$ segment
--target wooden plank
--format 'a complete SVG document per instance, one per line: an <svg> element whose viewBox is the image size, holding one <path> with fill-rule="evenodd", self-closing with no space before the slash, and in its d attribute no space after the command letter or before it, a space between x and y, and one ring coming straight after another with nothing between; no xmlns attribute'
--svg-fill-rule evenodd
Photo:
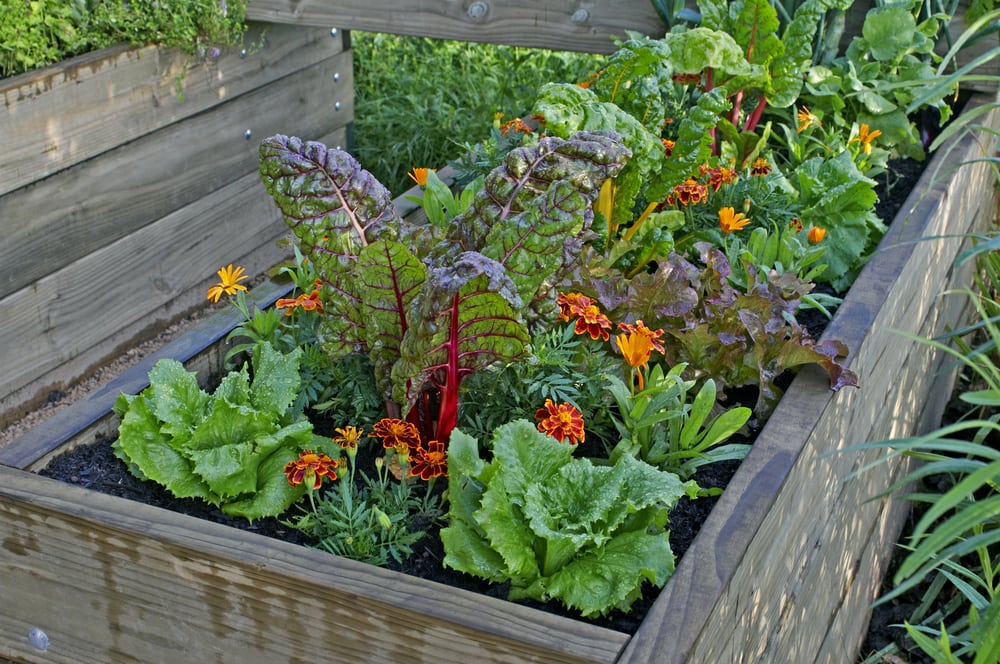
<svg viewBox="0 0 1000 664"><path fill-rule="evenodd" d="M61 453L95 441L99 437L111 438L117 435L118 418L110 411L120 393L137 394L149 385L148 373L160 358L171 358L183 362L189 371L197 372L202 388L211 389L223 366L225 353L233 344L223 341L227 334L241 322L241 316L231 307L225 306L191 330L146 357L73 405L60 411L0 448L0 464L20 469L37 470L44 467L55 453ZM269 279L248 292L247 299L250 308L266 308L291 291L293 286L287 280L280 283Z"/></svg>
<svg viewBox="0 0 1000 664"><path fill-rule="evenodd" d="M612 662L628 638L623 634L284 542L72 486L0 465L0 571L7 600L0 607L0 655L31 663L103 664L110 662L214 661L246 664L306 661L320 648L340 662L432 662L464 664L470 661L511 662ZM25 638L32 627L45 631L51 645L44 653L33 648Z"/></svg>
<svg viewBox="0 0 1000 664"><path fill-rule="evenodd" d="M883 328L888 325L910 328L929 317L928 311L946 284L940 277L949 270L958 242L911 242L922 232L932 234L941 228L925 227L927 216L940 225L953 218L969 224L975 215L961 206L992 198L976 187L992 187L992 177L983 164L958 172L964 187L947 178L933 184L934 172L927 173L918 189L931 192L923 198L915 191L893 226L878 256L864 269L827 332L828 337L844 340L852 350L851 365L862 377L862 389L829 393L827 377L814 368L805 369L795 380L643 624L625 651L621 662L810 661L820 645L809 640L829 624L814 612L808 615L809 622L789 631L794 619L803 619L793 596L783 591L784 583L800 590L800 597L821 600L822 596L788 581L808 572L794 565L827 555L845 542L812 532L812 519L824 524L838 495L851 500L839 485L850 469L833 464L819 467L814 455L864 438L845 440L844 436L874 430L863 420L874 416L871 404L885 404L884 411L895 418L877 436L903 435L918 415L914 410L922 405L922 370L915 367L907 379L915 381L911 392L894 380L902 374L900 351L908 346ZM952 168L981 152L971 137L946 159ZM860 342L873 324L882 329L864 344ZM907 264L916 250L924 255L912 265ZM766 650L773 659L753 659ZM995 111L989 121L996 127L1000 119ZM864 593L856 581L850 593ZM948 232L962 232L962 228L949 227ZM803 432L815 432L808 441Z"/></svg>
<svg viewBox="0 0 1000 664"><path fill-rule="evenodd" d="M288 248L278 248L277 241L288 231L255 172L90 255L0 301L0 360L8 368L0 378L0 413L11 419L55 386L72 382L130 343L145 330L164 325L205 301L205 292L219 266L231 262L242 264L250 274L260 273L288 256ZM334 144L346 140L346 127L324 137Z"/></svg>
<svg viewBox="0 0 1000 664"><path fill-rule="evenodd" d="M332 39L328 30L251 23L244 43L264 45L258 49L249 45L241 58L241 47L228 47L217 60L197 59L177 49L114 47L68 60L50 67L0 81L0 134L3 138L4 152L0 159L0 196L176 122L205 111L249 91L342 52L342 39Z"/></svg>
<svg viewBox="0 0 1000 664"><path fill-rule="evenodd" d="M246 15L253 20L306 25L335 26L346 29L551 49L610 54L616 49L612 37L624 38L629 30L652 36L662 36L666 30L651 3L641 0L610 0L602 2L580 2L576 0L533 0L445 2L426 0L251 0Z"/></svg>
<svg viewBox="0 0 1000 664"><path fill-rule="evenodd" d="M0 199L0 226L5 240L0 249L0 298L15 292L34 282L188 204L257 170L259 140L273 133L295 133L311 137L321 136L349 122L353 116L351 54L348 50L193 117L184 120L59 173L36 185L15 191ZM244 137L247 130L253 132L251 141ZM340 73L340 81L333 83L333 76Z"/></svg>

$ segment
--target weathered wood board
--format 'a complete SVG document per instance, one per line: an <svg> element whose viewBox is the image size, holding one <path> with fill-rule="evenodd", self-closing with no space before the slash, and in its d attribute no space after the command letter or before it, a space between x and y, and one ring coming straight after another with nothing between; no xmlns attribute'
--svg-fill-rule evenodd
<svg viewBox="0 0 1000 664"><path fill-rule="evenodd" d="M7 369L0 379L0 425L13 420L39 403L50 391L73 383L125 346L148 336L201 303L217 269L230 262L243 265L252 276L287 258L289 250L276 243L286 233L279 214L257 178L258 140L274 133L287 133L347 146L353 114L353 64L345 32L295 26L253 26L248 52L224 55L213 65L192 65L184 79L184 102L178 102L173 85L186 56L172 49L112 49L80 59L77 67L63 66L6 80L7 107L0 111L3 133L18 138L0 159L0 229L6 239L0 247L0 356ZM35 164L19 145L39 145L47 123L60 159ZM18 186L25 177L38 178L30 184Z"/></svg>
<svg viewBox="0 0 1000 664"><path fill-rule="evenodd" d="M552 49L598 53L612 53L615 49L613 38L625 39L627 30L653 36L663 35L666 29L651 3L632 0L611 0L600 2L580 2L576 0L516 0L501 2L493 0L438 1L418 0L403 2L395 0L252 0L246 13L252 20L307 25L334 26L345 29Z"/></svg>
<svg viewBox="0 0 1000 664"><path fill-rule="evenodd" d="M343 50L343 42L322 29L304 30L298 26L250 24L245 41L248 47L227 47L218 59L200 59L171 48L118 46L73 58L53 66L0 81L0 134L3 138L4 154L0 160L0 195L6 193L186 118L220 105L233 98L319 62Z"/></svg>

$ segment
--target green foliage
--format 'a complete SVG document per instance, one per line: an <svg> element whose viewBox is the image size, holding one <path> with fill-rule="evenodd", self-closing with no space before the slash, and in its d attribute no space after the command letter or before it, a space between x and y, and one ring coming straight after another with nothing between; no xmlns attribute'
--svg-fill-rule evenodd
<svg viewBox="0 0 1000 664"><path fill-rule="evenodd" d="M441 396L438 418L424 412L420 425L428 439L446 440L457 417L459 384L467 375L490 365L520 357L528 340L527 322L534 311L552 312L555 298L553 286L580 253L579 236L590 222L589 208L602 182L620 171L629 154L612 134L580 132L569 140L552 137L508 153L503 165L492 172L466 209L445 226L427 225L415 227L397 215L387 190L345 152L283 136L268 138L261 145L261 176L308 259L326 284L325 348L334 357L358 351L368 354L373 362L377 386L387 400L389 413L401 408L408 413L429 395ZM436 430L429 430L431 418L437 420Z"/></svg>
<svg viewBox="0 0 1000 664"><path fill-rule="evenodd" d="M138 395L120 395L113 410L122 420L114 450L138 477L159 483L179 498L195 497L221 507L226 513L251 519L280 514L302 495L303 489L291 487L282 472L285 464L313 441L312 425L304 419L297 419L291 408L299 388L298 370L300 351L282 354L263 343L253 357L254 374L252 381L247 366L226 375L211 396L200 388L195 374L186 370L180 362L170 359L160 360L149 373L150 386Z"/></svg>
<svg viewBox="0 0 1000 664"><path fill-rule="evenodd" d="M802 100L827 123L845 129L862 122L882 132L879 142L881 146L917 160L925 156L917 127L907 117L914 111L913 102L920 97L920 106L937 108L943 123L952 113L946 101L955 92L955 88L935 85L941 77L932 64L941 58L933 53L943 24L941 15L929 17L918 23L916 17L924 3L913 1L874 7L867 14L861 33L853 38L845 54L828 63L812 67L807 75ZM879 158L883 165L885 156Z"/></svg>
<svg viewBox="0 0 1000 664"><path fill-rule="evenodd" d="M583 80L588 72L598 69L606 56L371 33L351 32L355 71L355 157L393 192L402 192L412 184L405 174L414 167L441 168L461 152L464 144L474 144L487 137L497 112L508 118L525 116L538 89L546 82Z"/></svg>
<svg viewBox="0 0 1000 664"><path fill-rule="evenodd" d="M156 44L181 48L193 55L204 56L212 54L212 49L237 43L243 37L246 0L184 0L165 2L149 0L9 0L0 16L0 77L44 66L76 54L121 42L137 45Z"/></svg>
<svg viewBox="0 0 1000 664"><path fill-rule="evenodd" d="M613 465L599 466L586 459L572 458L573 448L537 431L529 421L519 420L498 428L492 440L493 461L481 460L476 440L456 429L449 448L449 526L441 530L446 566L496 582L510 582L509 599L557 599L588 618L614 609L627 610L641 594L645 581L662 588L673 571L674 559L665 528L669 510L685 494L693 496L698 487L692 482L682 483L678 477L623 454Z"/></svg>
<svg viewBox="0 0 1000 664"><path fill-rule="evenodd" d="M916 486L918 490L906 496L924 509L902 547L908 552L892 578L894 589L878 600L883 604L923 588L921 601L907 618L905 628L919 650L937 662L969 662L983 664L1000 660L1000 454L994 442L1000 433L1000 365L997 361L997 344L1000 339L999 305L993 285L1000 281L1000 266L992 253L997 241L994 234L960 259L976 258L987 276L979 280L980 291L965 291L978 315L974 324L936 339L922 339L906 334L907 339L920 341L958 360L967 378L958 396L970 409L968 415L922 436L857 444L843 450L849 453L861 450L887 450L887 454L859 472L901 456L912 457L922 462L884 493L888 494Z"/></svg>
<svg viewBox="0 0 1000 664"><path fill-rule="evenodd" d="M774 380L784 371L805 364L818 364L830 375L832 389L856 385L856 376L838 362L847 352L843 344L832 340L814 341L804 327L795 322L794 313L812 285L800 281L792 272L760 274L754 266L745 267L749 281L745 290L736 290L728 279L731 270L724 254L706 243L699 243L701 268L674 253L652 273L644 273L628 281L622 280L605 284L602 299L646 322L652 328L662 327L666 331L664 356L668 365L686 364L688 376L701 380L713 378L719 388L752 385L759 387L759 396L753 410L759 417L767 417L782 394Z"/></svg>
<svg viewBox="0 0 1000 664"><path fill-rule="evenodd" d="M704 382L693 399L689 401L689 392L696 385L694 380L684 380L681 375L686 366L678 365L665 373L658 364L650 372L643 390L634 392L615 376L606 376L608 388L617 405L619 415L615 419L621 439L611 455L612 461L622 454L629 454L663 470L677 474L683 479L689 479L699 467L722 460L741 459L749 452L749 445L733 444L719 446L744 426L753 413L747 407L735 407L713 414L718 407L715 382L711 379Z"/></svg>
<svg viewBox="0 0 1000 664"><path fill-rule="evenodd" d="M315 497L310 493L310 508L283 522L287 525L306 534L312 541L312 546L336 555L384 567L391 560L401 564L413 554L412 545L427 534L417 523L427 523L440 516L441 511L435 498L422 499L413 492L412 480L404 476L400 481L393 481L387 464L377 462L375 478L358 470L355 455L349 453L347 459L349 466L346 476L340 476L335 486L328 488ZM356 481L359 474L361 482Z"/></svg>

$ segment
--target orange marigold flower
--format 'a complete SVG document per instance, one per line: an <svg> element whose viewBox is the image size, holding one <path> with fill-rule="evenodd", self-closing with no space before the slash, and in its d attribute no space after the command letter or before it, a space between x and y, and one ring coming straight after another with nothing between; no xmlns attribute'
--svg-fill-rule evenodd
<svg viewBox="0 0 1000 664"><path fill-rule="evenodd" d="M276 301L274 306L279 309L283 308L286 309L285 314L291 316L295 308L299 307L308 311L315 311L318 313L323 313L323 306L320 298L319 287L313 289L309 294L301 294L295 298L281 298Z"/></svg>
<svg viewBox="0 0 1000 664"><path fill-rule="evenodd" d="M437 169L431 169L424 167L415 167L407 175L418 185L422 187L426 186L428 178L429 172Z"/></svg>
<svg viewBox="0 0 1000 664"><path fill-rule="evenodd" d="M590 304L581 310L577 319L575 329L575 334L581 334L588 333L592 339L607 341L611 338L608 330L613 326L609 318L602 312L596 304Z"/></svg>
<svg viewBox="0 0 1000 664"><path fill-rule="evenodd" d="M411 476L418 476L425 481L442 476L447 477L447 454L444 442L432 440L427 443L426 449L422 446L418 447L410 457L411 466L409 471Z"/></svg>
<svg viewBox="0 0 1000 664"><path fill-rule="evenodd" d="M750 171L751 175L761 176L768 175L773 170L771 165L765 158L757 158L752 162Z"/></svg>
<svg viewBox="0 0 1000 664"><path fill-rule="evenodd" d="M515 118L508 121L501 125L500 130L501 135L506 135L511 131L515 131L524 134L530 134L534 131L520 118Z"/></svg>
<svg viewBox="0 0 1000 664"><path fill-rule="evenodd" d="M808 234L808 240L812 243L818 243L822 241L825 237L826 233L826 229L818 226L813 226L810 230Z"/></svg>
<svg viewBox="0 0 1000 664"><path fill-rule="evenodd" d="M728 234L745 228L751 221L741 212L737 213L733 207L724 207L719 210L719 219L720 227L723 232Z"/></svg>
<svg viewBox="0 0 1000 664"><path fill-rule="evenodd" d="M234 268L232 264L220 269L216 272L221 281L209 288L207 292L207 298L217 303L223 294L234 295L239 291L246 291L247 287L239 283L239 282L249 278L244 272L244 268L239 266Z"/></svg>
<svg viewBox="0 0 1000 664"><path fill-rule="evenodd" d="M848 143L861 142L863 151L866 155L870 155L872 150L872 141L883 133L879 130L870 131L869 127L866 123L862 123L857 136L849 140Z"/></svg>
<svg viewBox="0 0 1000 664"><path fill-rule="evenodd" d="M341 448L351 451L356 450L364 431L354 426L347 426L343 428L335 428L335 432L339 435L332 437L333 442L339 444Z"/></svg>
<svg viewBox="0 0 1000 664"><path fill-rule="evenodd" d="M627 334L637 334L645 336L650 340L653 349L661 353L665 352L664 347L661 340L664 335L664 330L660 328L653 330L647 327L640 318L634 325L627 323L619 323L618 328Z"/></svg>
<svg viewBox="0 0 1000 664"><path fill-rule="evenodd" d="M332 481L337 480L337 475L334 469L338 467L338 462L325 454L318 454L310 450L301 451L298 459L290 461L284 466L284 472L290 485L294 487L305 482L308 488L315 490L320 489L324 476Z"/></svg>
<svg viewBox="0 0 1000 664"><path fill-rule="evenodd" d="M821 123L818 117L811 112L804 104L797 113L798 124L797 131L799 133L812 126L821 126Z"/></svg>
<svg viewBox="0 0 1000 664"><path fill-rule="evenodd" d="M395 418L382 418L373 427L373 432L368 436L380 438L385 449L404 447L408 450L416 449L420 444L420 438L418 429L414 424Z"/></svg>
<svg viewBox="0 0 1000 664"><path fill-rule="evenodd" d="M616 343L626 362L632 367L637 369L640 392L644 388L644 378L642 370L648 364L653 346L652 340L646 335L638 333L616 335Z"/></svg>
<svg viewBox="0 0 1000 664"><path fill-rule="evenodd" d="M566 403L555 404L550 399L546 399L544 407L537 410L535 417L539 420L538 430L555 438L561 442L568 439L571 444L582 443L585 439L584 421L581 414L573 405Z"/></svg>
<svg viewBox="0 0 1000 664"><path fill-rule="evenodd" d="M674 186L674 193L668 196L668 204L673 204L676 202L682 205L694 205L706 201L708 192L706 185L699 183L694 178L688 178L684 183Z"/></svg>
<svg viewBox="0 0 1000 664"><path fill-rule="evenodd" d="M675 146L675 141L667 139L661 139L661 142L664 148L665 153L665 157L670 157Z"/></svg>
<svg viewBox="0 0 1000 664"><path fill-rule="evenodd" d="M797 217L793 217L789 223L789 227L796 233L800 233L803 229L803 224L801 220Z"/></svg>
<svg viewBox="0 0 1000 664"><path fill-rule="evenodd" d="M560 309L559 319L566 322L579 315L579 312L591 304L592 300L588 297L580 293L571 293L567 294L559 293L557 297L557 303Z"/></svg>

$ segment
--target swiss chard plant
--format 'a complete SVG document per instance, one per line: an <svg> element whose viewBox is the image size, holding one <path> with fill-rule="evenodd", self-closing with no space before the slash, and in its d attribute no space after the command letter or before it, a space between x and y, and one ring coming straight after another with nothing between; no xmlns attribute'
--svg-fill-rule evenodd
<svg viewBox="0 0 1000 664"><path fill-rule="evenodd" d="M459 386L467 375L495 363L521 357L529 340L528 323L556 311L555 286L576 261L592 219L592 204L605 180L619 174L631 154L614 132L579 132L566 139L546 136L531 146L515 149L490 173L465 210L445 224L415 224L398 216L388 191L345 152L283 136L268 137L260 147L260 174L302 251L323 280L324 319L323 346L334 358L352 353L366 353L373 362L376 380L390 415L405 414L427 440L447 441L457 419Z"/></svg>
<svg viewBox="0 0 1000 664"><path fill-rule="evenodd" d="M640 595L645 582L662 588L674 570L674 559L666 528L669 510L682 496L696 496L697 485L624 454L612 465L598 465L585 458L573 458L573 446L538 431L530 421L516 420L494 431L491 462L480 458L478 442L457 428L451 438L448 461L450 524L441 531L446 566L498 583L509 582L509 599L558 600L589 618L616 609L627 610Z"/></svg>
<svg viewBox="0 0 1000 664"><path fill-rule="evenodd" d="M161 484L178 498L198 498L220 507L225 513L252 519L280 514L303 495L304 489L290 486L282 472L286 462L297 456L300 448L309 448L313 440L312 424L292 408L299 388L299 350L283 355L264 342L255 349L252 380L246 365L224 377L212 395L201 389L195 373L187 371L181 363L172 359L161 359L149 373L150 386L138 395L120 394L114 408L122 421L113 449L137 477Z"/></svg>

